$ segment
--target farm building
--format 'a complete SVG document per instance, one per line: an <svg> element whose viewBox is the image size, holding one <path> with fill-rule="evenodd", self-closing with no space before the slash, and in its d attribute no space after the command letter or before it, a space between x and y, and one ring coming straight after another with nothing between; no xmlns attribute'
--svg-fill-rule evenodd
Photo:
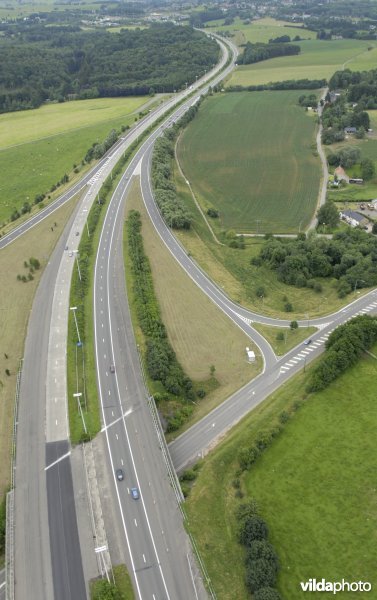
<svg viewBox="0 0 377 600"><path fill-rule="evenodd" d="M350 210L344 210L339 213L341 219L346 221L351 227L358 227L356 226L362 227L366 226L368 223L368 219L367 219L362 215L354 211Z"/></svg>

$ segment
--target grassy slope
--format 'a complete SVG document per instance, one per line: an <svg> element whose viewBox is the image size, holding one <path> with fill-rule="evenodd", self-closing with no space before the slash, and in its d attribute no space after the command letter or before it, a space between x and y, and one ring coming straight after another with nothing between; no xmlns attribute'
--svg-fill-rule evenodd
<svg viewBox="0 0 377 600"><path fill-rule="evenodd" d="M269 525L271 539L283 564L278 584L285 600L297 600L304 598L298 583L311 577L370 581L376 586L375 564L376 560L376 488L373 477L377 464L374 442L377 422L376 398L376 359L366 357L328 389L309 398L288 424L283 433L257 462L246 477L247 494L257 499L261 513ZM222 445L206 459L186 506L191 526L203 555L218 596L222 600L247 598L243 585L242 551L236 540L234 514L237 503L232 485L238 465L236 458L238 449L253 440L256 433L276 422L276 416L294 400L302 398L307 374L301 373L271 397L238 427ZM321 594L325 598L330 598L330 594Z"/></svg>
<svg viewBox="0 0 377 600"><path fill-rule="evenodd" d="M118 129L123 125L132 124L134 120L135 99L118 102L111 99L101 104L97 100L72 102L48 106L33 111L5 114L0 117L0 163L2 172L7 174L7 178L3 177L0 186L0 221L7 220L15 207L20 207L27 200L32 202L37 194L45 193L66 173L71 173L74 162L79 164L92 144L105 138L112 128ZM13 129L15 137L16 146L11 146ZM145 104L145 98L139 100L139 105ZM56 133L58 126L63 133ZM87 115L93 106L93 114ZM86 126L79 125L82 119ZM46 119L46 128L43 126ZM20 173L22 164L22 176Z"/></svg>
<svg viewBox="0 0 377 600"><path fill-rule="evenodd" d="M238 232L254 232L258 231L282 233L298 231L300 224L303 230L311 219L317 201L320 173L320 165L317 157L313 155L314 131L315 121L297 106L298 91L231 94L219 95L207 101L202 107L193 123L186 129L179 143L179 158L184 172L204 206L213 206L220 210L220 218L212 223L222 229L234 229Z"/></svg>
<svg viewBox="0 0 377 600"><path fill-rule="evenodd" d="M7 292L1 294L0 307L0 337L1 341L0 370L0 497L9 480L10 462L10 449L12 425L13 406L17 371L20 359L23 355L24 340L30 311L34 295L44 268L53 249L75 205L76 197L27 233L0 252L0 289ZM27 275L28 271L22 264L32 256L38 258L41 263L41 269L35 273L35 279L27 284L16 280L17 274ZM4 371L9 368L11 375L7 376ZM58 227L53 227L56 221ZM5 359L5 352L9 358Z"/></svg>
<svg viewBox="0 0 377 600"><path fill-rule="evenodd" d="M371 68L373 64L369 62L370 54L367 50L370 43L366 41L354 40L341 40L325 41L312 39L298 43L301 47L301 54L293 56L280 57L250 65L238 66L228 81L229 85L246 85L266 83L291 79L303 79L330 78L335 71L342 69L343 64L347 63L347 67L356 71L356 67ZM347 62L352 58L356 62Z"/></svg>
<svg viewBox="0 0 377 600"><path fill-rule="evenodd" d="M136 209L142 214L142 230L145 250L150 260L156 293L170 341L185 372L196 382L209 391L203 400L199 400L189 424L203 416L234 392L245 384L260 371L261 365L260 358L252 366L246 362L245 347L251 343L248 337L240 330L219 310L212 303L187 276L170 254L156 232L148 216L141 198L139 184L135 182L127 202L127 210ZM220 385L211 391L210 366L216 367L215 377Z"/></svg>

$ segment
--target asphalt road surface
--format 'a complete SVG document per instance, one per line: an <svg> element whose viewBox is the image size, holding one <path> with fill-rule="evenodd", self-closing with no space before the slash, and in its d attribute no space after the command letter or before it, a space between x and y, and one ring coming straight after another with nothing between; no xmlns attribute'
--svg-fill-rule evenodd
<svg viewBox="0 0 377 600"><path fill-rule="evenodd" d="M58 269L65 244L74 220L74 215L59 242L42 277L32 308L26 340L20 391L17 437L15 511L15 599L80 600L86 596L78 538L71 470L68 446L59 443L45 445L45 404L50 400L45 393L47 354L52 303ZM130 503L129 487L125 484L117 494L121 509L120 513L133 567L132 572L138 587L148 590L145 597L164 598L194 597L194 591L187 564L191 550L184 532L177 502L171 492L150 417L145 417L146 423L126 431L124 414L119 424L105 431L108 439L122 436L122 446L116 444L110 456L118 464L125 460L129 461L130 486L138 486L140 498ZM183 96L190 94L189 90L165 104L142 122L137 132L133 129L125 140L120 140L116 147L73 189L37 215L0 240L0 248L4 247L44 218L93 180L100 180L104 166L116 150L122 151L146 128ZM139 380L137 395L131 397L132 402L145 406L145 391ZM127 381L136 375L132 370L127 372L126 387L133 384ZM139 475L144 462L148 464L149 473ZM139 368L136 355L133 369ZM152 510L153 523L147 518ZM139 431L145 432L144 438L139 438ZM161 492L164 477L166 490ZM121 295L124 303L124 281ZM187 592L182 596L181 584ZM133 449L131 459L131 439ZM130 534L130 526L135 529Z"/></svg>

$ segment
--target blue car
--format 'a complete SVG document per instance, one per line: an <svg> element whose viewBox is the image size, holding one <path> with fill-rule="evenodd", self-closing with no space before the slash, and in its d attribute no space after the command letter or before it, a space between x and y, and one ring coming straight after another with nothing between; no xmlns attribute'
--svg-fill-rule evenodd
<svg viewBox="0 0 377 600"><path fill-rule="evenodd" d="M132 498L136 500L137 499L139 499L139 492L138 488L134 487L136 488L131 488L131 492Z"/></svg>

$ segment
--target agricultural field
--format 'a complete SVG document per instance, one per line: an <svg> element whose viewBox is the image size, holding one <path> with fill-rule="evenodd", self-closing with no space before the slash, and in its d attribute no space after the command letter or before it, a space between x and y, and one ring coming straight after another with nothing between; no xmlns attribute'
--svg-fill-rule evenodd
<svg viewBox="0 0 377 600"><path fill-rule="evenodd" d="M344 67L352 70L373 68L376 62L370 61L371 57L376 57L377 49L369 52L368 48L375 42L356 40L335 40L329 41L312 39L307 41L298 42L301 48L300 55L280 57L248 65L238 66L229 79L226 85L253 85L292 79L311 79L330 78L336 70L340 70Z"/></svg>
<svg viewBox="0 0 377 600"><path fill-rule="evenodd" d="M204 210L213 207L219 211L220 218L212 221L214 228L222 230L234 230L238 233L285 233L303 231L311 220L316 206L320 180L320 163L315 150L315 120L297 105L298 91L274 92L235 93L215 96L204 103L195 119L181 136L178 147L178 158L183 170Z"/></svg>
<svg viewBox="0 0 377 600"><path fill-rule="evenodd" d="M278 280L275 273L263 265L257 267L251 264L251 259L258 256L265 242L263 237L245 237L245 246L243 250L233 248L215 241L209 229L195 203L184 179L176 169L174 177L178 193L182 197L192 216L192 224L189 231L176 231L175 234L191 256L230 297L237 302L252 309L259 313L291 320L296 319L306 319L330 313L339 309L356 297L351 293L344 299L339 298L336 289L336 280L317 278L322 287L322 292L318 293L308 288L300 288L289 286ZM257 296L257 291L261 286L265 290L263 299ZM292 304L292 312L286 312L285 305L287 301Z"/></svg>
<svg viewBox="0 0 377 600"><path fill-rule="evenodd" d="M298 25L294 26L290 23L279 21L269 17L257 20L247 24L237 17L232 25L223 25L224 20L208 22L206 28L210 28L217 32L221 32L228 31L234 33L233 41L239 46L249 41L253 43L259 42L266 43L271 39L285 35L289 35L292 39L297 35L304 39L316 39L316 32L304 29Z"/></svg>
<svg viewBox="0 0 377 600"><path fill-rule="evenodd" d="M249 498L256 499L260 513L269 528L269 538L277 552L281 566L277 587L285 599L303 600L300 582L315 577L329 580L370 581L374 589L377 583L375 568L377 557L375 534L377 524L376 487L372 475L377 467L377 459L373 448L377 423L375 370L377 359L367 356L324 391L306 398L305 387L309 373L301 373L265 401L230 434L229 438L205 459L186 504L190 525L202 554L218 597L227 600L249 598L243 586L244 572L244 551L238 543L235 511L239 503ZM237 499L239 488L235 485L238 467L237 454L239 449L250 444L258 433L278 423L279 414L290 407L293 399L304 403L291 417L280 435L241 480L242 500ZM322 593L328 599L334 595Z"/></svg>
<svg viewBox="0 0 377 600"><path fill-rule="evenodd" d="M131 126L134 122L139 110L148 103L145 97L135 98L98 99L46 105L38 109L4 114L0 115L0 169L8 175L2 178L0 185L0 223L8 219L15 208L20 208L26 200L32 204L36 195L48 192L51 187L67 173L72 178L73 164L79 165L92 144L103 141L112 128L120 129L122 125Z"/></svg>
<svg viewBox="0 0 377 600"><path fill-rule="evenodd" d="M163 321L167 330L170 342L183 369L196 385L206 390L207 394L203 400L198 399L194 414L187 426L201 418L260 372L262 363L257 347L253 348L258 356L255 364L249 364L246 359L245 348L253 345L248 337L217 308L190 279L171 255L156 232L145 209L141 196L139 183L135 181L127 202L127 210L135 209L140 212L142 219L142 230L144 247L150 261L154 282L155 291L159 304ZM215 368L214 377L211 377L210 368L212 364Z"/></svg>

